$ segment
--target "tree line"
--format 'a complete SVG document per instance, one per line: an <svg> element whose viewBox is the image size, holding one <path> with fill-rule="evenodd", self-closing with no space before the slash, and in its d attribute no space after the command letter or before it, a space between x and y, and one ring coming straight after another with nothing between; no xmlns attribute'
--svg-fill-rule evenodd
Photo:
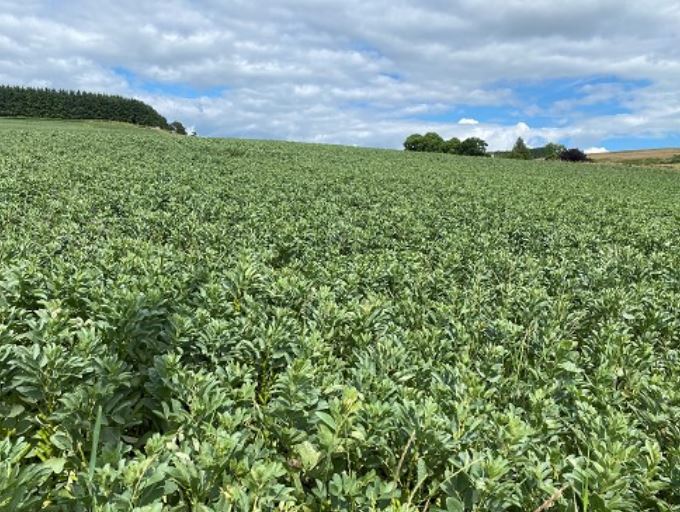
<svg viewBox="0 0 680 512"><path fill-rule="evenodd" d="M532 159L559 160L577 162L583 162L589 160L586 154L578 148L567 149L564 145L552 142L537 148L529 148L520 136L511 151L498 151L488 154L485 149L489 146L484 140L474 137L461 140L455 137L448 140L443 139L440 135L434 132L429 132L424 135L418 134L413 134L407 137L403 144L405 151L444 153L469 156L491 156L503 158L522 159L528 160Z"/></svg>
<svg viewBox="0 0 680 512"><path fill-rule="evenodd" d="M503 151L495 152L494 156L503 158L507 158L528 160L535 159L554 160L558 160L574 162L585 162L589 160L586 154L581 150L577 148L567 149L564 145L556 143L549 143L542 147L534 148L528 148L523 139L519 137L511 151Z"/></svg>
<svg viewBox="0 0 680 512"><path fill-rule="evenodd" d="M143 126L156 127L181 134L187 134L184 126L178 121L170 123L152 107L142 101L115 95L55 89L0 85L0 116L69 119L92 119L124 122Z"/></svg>
<svg viewBox="0 0 680 512"><path fill-rule="evenodd" d="M429 132L424 135L418 134L411 134L403 143L405 150L410 151L444 153L471 156L485 156L488 145L484 140L474 137L468 138L462 141L455 137L445 141L440 135L434 132Z"/></svg>

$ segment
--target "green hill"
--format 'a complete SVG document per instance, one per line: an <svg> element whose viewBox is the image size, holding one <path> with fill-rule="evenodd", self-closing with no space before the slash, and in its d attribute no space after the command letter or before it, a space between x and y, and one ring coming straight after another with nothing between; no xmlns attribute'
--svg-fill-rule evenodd
<svg viewBox="0 0 680 512"><path fill-rule="evenodd" d="M123 122L99 120L67 120L44 118L6 117L0 117L0 132L14 132L18 131L43 132L52 132L56 131L65 132L86 132L90 134L105 131L111 131L126 132L130 134L139 134L154 128L150 127L143 127L129 123Z"/></svg>
<svg viewBox="0 0 680 512"><path fill-rule="evenodd" d="M680 178L671 170L490 159L292 143L172 137L157 131L115 125L5 120L0 127L0 510L534 510L555 494L556 510L648 510L670 510L677 505L680 458L680 315Z"/></svg>
<svg viewBox="0 0 680 512"><path fill-rule="evenodd" d="M69 120L102 120L122 122L145 126L155 127L173 131L177 126L169 125L166 119L150 106L139 100L112 95L79 91L59 90L16 86L0 85L0 117L20 117L40 119L47 118Z"/></svg>
<svg viewBox="0 0 680 512"><path fill-rule="evenodd" d="M674 166L680 169L680 148L661 148L655 149L634 150L593 154L589 155L591 159L599 163L614 163L635 165Z"/></svg>

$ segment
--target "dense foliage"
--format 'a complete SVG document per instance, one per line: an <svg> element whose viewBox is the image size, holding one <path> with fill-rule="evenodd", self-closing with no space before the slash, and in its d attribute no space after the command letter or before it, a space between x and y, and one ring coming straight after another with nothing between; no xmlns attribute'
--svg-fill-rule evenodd
<svg viewBox="0 0 680 512"><path fill-rule="evenodd" d="M565 150L560 153L560 158L562 161L573 162L584 162L588 161L587 154L581 150L577 148L570 148L572 149Z"/></svg>
<svg viewBox="0 0 680 512"><path fill-rule="evenodd" d="M145 126L158 127L170 130L167 120L150 106L139 100L103 94L75 91L44 89L0 85L0 116L67 119L92 119L125 122Z"/></svg>
<svg viewBox="0 0 680 512"><path fill-rule="evenodd" d="M547 143L544 147L540 148L532 149L532 155L536 158L543 158L547 160L556 160L560 159L560 155L567 149L564 145L556 143Z"/></svg>
<svg viewBox="0 0 680 512"><path fill-rule="evenodd" d="M455 137L445 141L440 135L434 132L429 132L424 135L417 134L413 134L407 137L403 144L405 151L455 154L467 156L485 156L488 144L481 139L475 137L471 137L461 141Z"/></svg>
<svg viewBox="0 0 680 512"><path fill-rule="evenodd" d="M424 152L438 152L440 153L447 152L447 142L438 134L434 132L429 132L424 135L416 134L411 135L405 140L404 145L405 150L409 151Z"/></svg>
<svg viewBox="0 0 680 512"><path fill-rule="evenodd" d="M467 138L460 143L460 147L458 151L458 154L466 156L486 156L486 149L488 145L485 141L479 138L475 137Z"/></svg>
<svg viewBox="0 0 680 512"><path fill-rule="evenodd" d="M516 142L509 156L511 158L523 160L529 160L533 158L532 154L530 150L526 145L523 139L519 137Z"/></svg>
<svg viewBox="0 0 680 512"><path fill-rule="evenodd" d="M187 135L187 133L186 129L181 122L177 121L173 121L169 126L169 129L174 132L180 135Z"/></svg>
<svg viewBox="0 0 680 512"><path fill-rule="evenodd" d="M483 159L283 143L227 141L172 137L145 130L107 131L43 127L39 130L0 128L0 510L218 510L531 511L554 497L554 511L678 511L680 503L680 175L673 171Z"/></svg>
<svg viewBox="0 0 680 512"><path fill-rule="evenodd" d="M522 152L523 157L518 159L534 159L555 160L559 160L562 152L566 151L566 147L564 145L556 143L549 143L544 146L532 148L527 147L523 140L522 141L528 152L528 158L526 158L523 149ZM513 152L514 148L510 151L496 151L491 154L494 156L504 158L518 158Z"/></svg>

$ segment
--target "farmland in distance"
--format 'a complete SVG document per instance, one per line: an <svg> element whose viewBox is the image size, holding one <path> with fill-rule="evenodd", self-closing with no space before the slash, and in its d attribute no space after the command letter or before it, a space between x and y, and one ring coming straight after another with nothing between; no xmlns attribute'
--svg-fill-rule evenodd
<svg viewBox="0 0 680 512"><path fill-rule="evenodd" d="M613 163L642 166L660 166L680 170L680 148L665 148L661 149L635 150L612 152L598 153L589 155L590 159L598 163Z"/></svg>
<svg viewBox="0 0 680 512"><path fill-rule="evenodd" d="M679 510L680 491L680 175L677 170L488 159L279 142L223 140L173 136L147 129L91 123L23 121L0 122L0 510L338 510L447 511L534 510L554 497L554 510Z"/></svg>

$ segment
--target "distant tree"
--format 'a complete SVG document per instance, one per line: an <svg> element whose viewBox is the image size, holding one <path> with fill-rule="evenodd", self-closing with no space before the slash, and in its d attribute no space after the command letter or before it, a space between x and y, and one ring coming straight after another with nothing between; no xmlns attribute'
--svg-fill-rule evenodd
<svg viewBox="0 0 680 512"><path fill-rule="evenodd" d="M438 134L434 132L427 132L423 137L423 143L424 151L431 152L443 152L445 143L444 139Z"/></svg>
<svg viewBox="0 0 680 512"><path fill-rule="evenodd" d="M52 118L65 119L98 119L123 122L169 129L167 120L150 106L138 100L97 93L12 86L0 86L0 116Z"/></svg>
<svg viewBox="0 0 680 512"><path fill-rule="evenodd" d="M560 155L567 149L564 145L552 142L545 145L543 149L544 158L547 160L556 160L560 159Z"/></svg>
<svg viewBox="0 0 680 512"><path fill-rule="evenodd" d="M465 140L461 142L458 138L454 137L446 141L438 134L434 132L429 132L424 135L416 134L410 135L403 143L405 150L410 151L428 152L457 154L473 156L482 156L486 155L486 151L487 143L481 139L473 137Z"/></svg>
<svg viewBox="0 0 680 512"><path fill-rule="evenodd" d="M406 151L425 151L424 147L423 136L420 134L412 134L404 141L403 145Z"/></svg>
<svg viewBox="0 0 680 512"><path fill-rule="evenodd" d="M582 151L576 148L572 148L564 151L560 154L560 158L562 161L575 162L585 162L589 160L586 154Z"/></svg>
<svg viewBox="0 0 680 512"><path fill-rule="evenodd" d="M510 158L528 160L532 158L532 155L529 149L526 145L522 137L519 137L516 142L510 154Z"/></svg>
<svg viewBox="0 0 680 512"><path fill-rule="evenodd" d="M187 135L187 132L185 128L182 123L178 121L175 121L169 124L171 130L180 135Z"/></svg>
<svg viewBox="0 0 680 512"><path fill-rule="evenodd" d="M475 137L470 137L461 142L459 150L459 154L463 155L472 156L486 156L486 149L488 145L485 141L479 138Z"/></svg>
<svg viewBox="0 0 680 512"><path fill-rule="evenodd" d="M453 137L445 142L443 146L443 152L451 154L458 154L460 149L461 142L457 137Z"/></svg>

